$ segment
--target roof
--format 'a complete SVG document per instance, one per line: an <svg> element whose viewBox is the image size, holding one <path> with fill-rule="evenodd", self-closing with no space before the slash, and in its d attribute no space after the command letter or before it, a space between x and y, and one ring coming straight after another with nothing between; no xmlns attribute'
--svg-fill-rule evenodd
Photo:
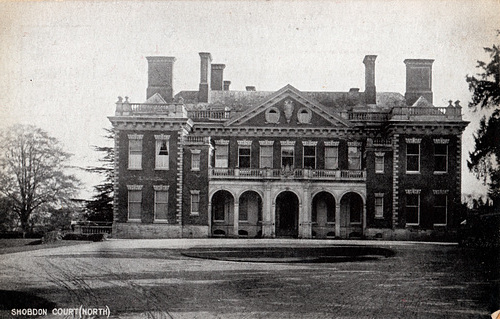
<svg viewBox="0 0 500 319"><path fill-rule="evenodd" d="M244 111L252 108L260 104L276 92L274 91L210 91L210 103L198 103L198 91L181 91L175 95L175 99L182 98L188 111L193 110L220 109L228 108L233 111ZM338 92L306 91L301 93L311 99L318 102L325 107L336 111L344 109L361 108L366 108L367 106L364 102L364 92ZM405 106L405 99L402 94L395 92L377 92L377 109L389 109L396 106Z"/></svg>

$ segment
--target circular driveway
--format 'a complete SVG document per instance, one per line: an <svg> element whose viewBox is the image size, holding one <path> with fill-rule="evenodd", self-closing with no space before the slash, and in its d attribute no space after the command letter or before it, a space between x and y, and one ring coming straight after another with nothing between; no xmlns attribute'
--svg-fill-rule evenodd
<svg viewBox="0 0 500 319"><path fill-rule="evenodd" d="M2 315L9 315L12 307L56 307L60 308L91 307L110 308L110 318L446 318L484 318L500 307L498 293L498 255L491 251L462 248L452 244L364 241L264 239L173 239L169 240L116 240L3 255L0 264L0 278L2 285ZM387 249L396 253L393 257L330 263L237 262L222 260L193 258L185 255L187 251L205 251L210 248L247 249L249 257L258 250L297 247L296 251L352 245Z"/></svg>

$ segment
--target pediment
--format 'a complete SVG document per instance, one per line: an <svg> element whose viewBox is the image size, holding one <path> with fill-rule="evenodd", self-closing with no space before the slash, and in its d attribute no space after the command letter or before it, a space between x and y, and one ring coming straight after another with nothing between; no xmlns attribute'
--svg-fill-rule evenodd
<svg viewBox="0 0 500 319"><path fill-rule="evenodd" d="M262 103L244 112L237 117L225 123L228 125L234 125L283 127L298 126L323 127L328 126L347 127L351 126L349 121L332 112L318 102L312 99L290 85L287 85L273 94Z"/></svg>
<svg viewBox="0 0 500 319"><path fill-rule="evenodd" d="M147 104L165 104L167 103L159 93L155 93L155 94L148 98L146 101Z"/></svg>

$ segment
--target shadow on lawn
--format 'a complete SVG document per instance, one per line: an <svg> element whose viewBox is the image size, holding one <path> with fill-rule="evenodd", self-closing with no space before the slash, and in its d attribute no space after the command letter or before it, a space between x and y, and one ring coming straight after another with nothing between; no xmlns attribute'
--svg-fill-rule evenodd
<svg viewBox="0 0 500 319"><path fill-rule="evenodd" d="M25 309L29 308L36 309L52 309L56 307L56 304L46 299L30 293L20 291L0 290L0 310L21 309Z"/></svg>

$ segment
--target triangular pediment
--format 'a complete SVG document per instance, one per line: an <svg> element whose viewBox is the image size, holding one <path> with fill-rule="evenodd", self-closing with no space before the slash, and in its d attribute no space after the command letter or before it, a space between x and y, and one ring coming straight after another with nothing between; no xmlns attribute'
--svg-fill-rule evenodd
<svg viewBox="0 0 500 319"><path fill-rule="evenodd" d="M167 103L159 93L155 93L155 94L148 98L146 102L148 104L165 104Z"/></svg>
<svg viewBox="0 0 500 319"><path fill-rule="evenodd" d="M426 99L422 96L420 96L415 102L412 106L413 107L433 107L433 105Z"/></svg>
<svg viewBox="0 0 500 319"><path fill-rule="evenodd" d="M251 108L234 118L225 123L225 125L270 126L280 126L287 127L300 125L299 126L321 127L326 126L347 127L351 126L350 122L336 114L290 85L287 85L273 94L261 103Z"/></svg>

